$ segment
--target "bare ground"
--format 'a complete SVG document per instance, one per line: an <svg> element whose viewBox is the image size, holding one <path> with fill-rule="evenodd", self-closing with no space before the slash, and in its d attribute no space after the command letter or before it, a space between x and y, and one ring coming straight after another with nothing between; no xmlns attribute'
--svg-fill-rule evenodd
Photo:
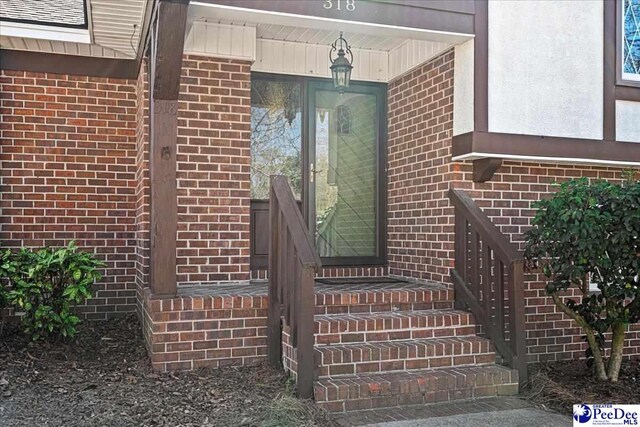
<svg viewBox="0 0 640 427"><path fill-rule="evenodd" d="M302 402L292 397L293 386L282 373L265 365L243 368L230 368L170 374L158 374L151 371L137 319L132 315L121 319L98 323L83 323L75 339L67 343L32 343L16 332L15 327L6 327L0 338L0 426L259 426L269 427L304 426L329 426L334 425L327 415L309 402Z"/></svg>
<svg viewBox="0 0 640 427"><path fill-rule="evenodd" d="M591 368L589 368L584 360L578 360L551 362L535 366L530 369L530 378L529 383L524 392L528 398L538 405L568 414L572 414L572 406L579 403L596 404L616 403L621 404L640 404L640 358L631 360L624 360L618 383L600 382L595 379Z"/></svg>

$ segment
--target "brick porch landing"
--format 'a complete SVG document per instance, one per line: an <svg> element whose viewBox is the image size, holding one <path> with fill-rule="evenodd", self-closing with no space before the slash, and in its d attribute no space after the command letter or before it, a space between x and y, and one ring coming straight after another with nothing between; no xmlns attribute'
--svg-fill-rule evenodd
<svg viewBox="0 0 640 427"><path fill-rule="evenodd" d="M268 300L267 281L256 281L244 284L222 284L178 287L178 297L172 299L152 300L147 289L142 306L144 332L154 368L161 371L188 370L200 367L215 367L235 365L251 365L266 357L266 323ZM441 308L452 308L453 291L439 284L386 283L347 285L329 285L316 282L316 314L323 315L388 312L404 310L423 310ZM327 326L323 326L324 337L320 340L335 341L335 334L328 333ZM349 322L353 320L344 318L335 321ZM328 317L321 323L331 322Z"/></svg>
<svg viewBox="0 0 640 427"><path fill-rule="evenodd" d="M317 403L330 411L338 412L467 398L513 394L517 392L517 373L496 364L496 357L491 341L476 335L476 326L470 313L453 309L453 290L441 284L429 283L395 283L365 284L316 284L315 330L317 379L314 392ZM144 301L144 328L153 368L163 371L254 364L266 357L266 321L268 301L266 281L248 284L218 285L180 287L177 298L153 301L147 294ZM286 344L287 330L285 326L284 365L295 376L296 370L293 349Z"/></svg>

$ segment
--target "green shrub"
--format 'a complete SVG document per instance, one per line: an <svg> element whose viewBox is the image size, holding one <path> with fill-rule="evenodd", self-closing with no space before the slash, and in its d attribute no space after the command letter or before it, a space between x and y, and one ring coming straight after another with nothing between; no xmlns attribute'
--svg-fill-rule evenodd
<svg viewBox="0 0 640 427"><path fill-rule="evenodd" d="M545 289L559 309L575 320L584 332L589 346L587 357L594 363L597 378L614 382L618 380L623 351L625 331L629 325L640 321L640 182L632 179L630 174L629 180L621 184L615 184L604 181L589 182L585 179L570 181L562 184L559 191L548 200L539 201L536 206L538 210L532 223L533 227L525 235L526 244L525 257L530 264L541 271L549 280ZM604 357L605 335L608 331L612 333L610 358L607 362ZM574 298L561 299L561 293L571 289L577 290L580 296L577 302ZM600 293L591 292L589 284L597 284Z"/></svg>
<svg viewBox="0 0 640 427"><path fill-rule="evenodd" d="M6 306L6 300L8 289L8 278L16 272L15 263L13 259L12 254L10 250L6 250L0 253L0 310Z"/></svg>
<svg viewBox="0 0 640 427"><path fill-rule="evenodd" d="M8 280L9 284L4 297L17 312L23 312L22 321L23 330L35 340L46 338L53 339L73 336L80 319L72 312L72 308L77 304L92 296L91 285L101 277L98 271L104 264L88 253L79 250L73 241L67 247L55 249L47 248L35 251L24 249L12 254L5 254L7 267L0 271Z"/></svg>
<svg viewBox="0 0 640 427"><path fill-rule="evenodd" d="M8 302L7 300L9 289L9 280L8 278L16 272L16 266L10 250L7 250L0 252L0 332L3 331L5 310L8 306Z"/></svg>

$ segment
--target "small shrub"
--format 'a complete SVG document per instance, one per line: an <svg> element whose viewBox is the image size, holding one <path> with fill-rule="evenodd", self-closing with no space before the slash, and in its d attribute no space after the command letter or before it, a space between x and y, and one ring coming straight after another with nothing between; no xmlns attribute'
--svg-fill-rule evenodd
<svg viewBox="0 0 640 427"><path fill-rule="evenodd" d="M625 333L628 325L640 322L640 182L633 179L630 174L629 180L621 184L615 184L604 181L589 182L585 179L566 182L550 199L537 203L538 211L532 223L534 227L525 234L526 244L525 257L532 266L539 269L549 280L545 289L560 310L575 320L582 329L589 346L587 356L594 364L597 378L602 381L618 381L623 352ZM605 337L606 332L611 332L611 351L609 360L604 359ZM580 298L561 298L561 294L573 288L579 292ZM598 285L599 293L590 292L590 283Z"/></svg>
<svg viewBox="0 0 640 427"><path fill-rule="evenodd" d="M15 310L23 313L22 320L23 330L35 340L46 338L55 339L73 336L80 319L71 311L75 305L92 296L91 285L102 276L97 269L105 265L88 253L79 250L73 241L67 247L55 249L48 248L35 251L23 249L14 254L6 255L8 267L0 271L9 281L8 290L5 290L5 298Z"/></svg>
<svg viewBox="0 0 640 427"><path fill-rule="evenodd" d="M8 306L8 302L9 282L8 278L16 272L16 264L9 249L4 251L0 252L0 332L2 332L5 318L4 317L6 313L5 310Z"/></svg>

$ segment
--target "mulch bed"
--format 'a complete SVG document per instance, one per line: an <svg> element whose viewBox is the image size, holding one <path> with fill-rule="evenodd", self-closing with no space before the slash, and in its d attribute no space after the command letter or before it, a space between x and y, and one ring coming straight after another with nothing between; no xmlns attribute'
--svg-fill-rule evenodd
<svg viewBox="0 0 640 427"><path fill-rule="evenodd" d="M526 396L535 403L541 406L569 414L572 413L572 406L579 403L596 404L616 403L621 404L640 404L640 359L623 361L619 382L613 383L597 381L584 360L579 360L551 362L534 366L530 371L530 378L528 387L524 391Z"/></svg>
<svg viewBox="0 0 640 427"><path fill-rule="evenodd" d="M308 402L300 402L292 397L292 385L283 374L266 366L204 370L169 374L158 374L151 371L138 322L134 316L106 322L86 322L81 325L78 335L72 342L55 344L32 343L7 325L0 339L0 426L15 426L262 426L329 426L333 424L324 413Z"/></svg>

